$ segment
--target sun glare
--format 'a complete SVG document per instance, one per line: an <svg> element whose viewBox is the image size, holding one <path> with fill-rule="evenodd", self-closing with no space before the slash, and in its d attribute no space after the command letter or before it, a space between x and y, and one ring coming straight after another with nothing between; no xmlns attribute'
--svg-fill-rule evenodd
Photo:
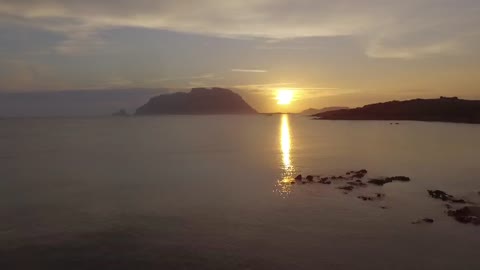
<svg viewBox="0 0 480 270"><path fill-rule="evenodd" d="M276 100L277 98L277 104L282 105L287 105L291 103L293 99L294 94L293 90L285 89L280 89L279 91L278 89Z"/></svg>

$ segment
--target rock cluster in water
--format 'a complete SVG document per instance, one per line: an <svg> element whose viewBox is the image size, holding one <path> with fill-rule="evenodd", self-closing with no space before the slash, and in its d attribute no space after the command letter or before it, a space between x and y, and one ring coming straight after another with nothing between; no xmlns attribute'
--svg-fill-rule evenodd
<svg viewBox="0 0 480 270"><path fill-rule="evenodd" d="M480 207L471 206L467 206L456 210L449 210L448 209L447 214L452 217L459 222L464 223L471 223L476 225L480 225Z"/></svg>
<svg viewBox="0 0 480 270"><path fill-rule="evenodd" d="M406 182L410 181L410 178L406 176L396 176L381 178L376 178L367 180L363 180L368 173L367 169L363 169L356 171L347 171L344 175L324 176L318 176L308 175L304 178L301 173L295 177L293 181L289 182L292 184L299 183L305 184L310 182L311 183L332 184L333 181L337 181L346 180L345 185L336 188L343 190L351 191L355 188L360 187L364 187L368 186L368 183L380 186L382 186L387 183L390 183L395 181Z"/></svg>
<svg viewBox="0 0 480 270"><path fill-rule="evenodd" d="M409 182L411 181L410 177L404 176L396 176L366 179L368 172L365 168L357 171L349 171L342 175L327 176L313 175L308 175L304 177L300 174L295 177L290 183L291 184L302 183L300 184L315 183L330 185L333 183L337 184L336 189L342 190L344 194L348 194L356 189L364 188L370 185L381 186L394 182ZM447 209L446 213L457 221L463 223L469 223L477 225L480 225L480 207L474 206L474 203L456 197L440 190L427 190L430 197L447 202L445 206ZM383 193L378 192L371 195L359 195L357 198L364 201L378 201L382 200L387 196ZM434 223L434 220L430 218L422 218L411 223L414 224L430 224ZM456 209L449 203L456 204L467 204L469 205L458 209ZM379 206L383 209L387 209L387 206Z"/></svg>
<svg viewBox="0 0 480 270"><path fill-rule="evenodd" d="M457 221L463 223L472 223L470 224L480 225L480 207L473 206L474 203L465 201L464 199L457 198L441 190L427 190L428 193L432 198L441 200L447 202L457 204L470 204L470 206L465 206L461 208L457 209L453 209L452 205L447 203L445 206L447 210L446 213Z"/></svg>
<svg viewBox="0 0 480 270"><path fill-rule="evenodd" d="M443 191L439 190L427 190L429 195L433 198L438 199L440 199L444 201L448 201L454 203L461 203L463 204L468 203L465 200L456 198L454 196L450 195Z"/></svg>

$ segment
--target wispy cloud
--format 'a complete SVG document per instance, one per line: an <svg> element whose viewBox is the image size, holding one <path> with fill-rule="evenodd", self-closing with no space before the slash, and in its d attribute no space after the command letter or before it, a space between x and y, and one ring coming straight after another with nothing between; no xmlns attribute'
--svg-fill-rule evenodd
<svg viewBox="0 0 480 270"><path fill-rule="evenodd" d="M413 58L425 55L435 55L461 50L469 40L463 37L480 33L478 26L480 22L480 2L472 0L442 1L436 0L406 0L402 1L354 0L299 0L295 2L272 0L225 1L209 0L187 1L165 0L154 1L148 0L127 1L69 0L60 1L50 0L39 1L35 0L0 0L0 16L14 18L36 26L62 33L67 39L56 47L59 53L77 53L85 49L102 46L102 39L94 33L99 30L123 27L138 27L234 38L264 38L270 43L277 39L287 39L307 37L327 37L352 36L365 46L365 52L369 57L392 58Z"/></svg>
<svg viewBox="0 0 480 270"><path fill-rule="evenodd" d="M242 89L256 89L254 90L263 89L270 89L274 88L292 86L296 84L293 82L282 82L280 83L275 83L255 84L251 84L235 85L231 87Z"/></svg>
<svg viewBox="0 0 480 270"><path fill-rule="evenodd" d="M236 72L253 73L264 73L268 72L267 70L257 69L231 69L232 72Z"/></svg>

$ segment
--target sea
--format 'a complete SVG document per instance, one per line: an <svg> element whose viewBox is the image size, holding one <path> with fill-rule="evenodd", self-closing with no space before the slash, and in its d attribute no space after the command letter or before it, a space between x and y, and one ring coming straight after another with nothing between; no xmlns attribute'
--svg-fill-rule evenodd
<svg viewBox="0 0 480 270"><path fill-rule="evenodd" d="M0 269L233 269L466 269L480 269L480 226L459 223L446 214L445 202L431 198L426 190L439 189L474 204L480 202L480 125L405 121L337 121L315 120L299 115L237 115L70 118L16 118L0 120ZM394 176L409 176L410 182L394 182L381 186L358 187L350 192L339 189L347 180L332 180L330 185L316 182L323 177L339 176L362 169L369 170L364 179ZM294 181L298 174L314 176L314 181ZM382 194L381 198L364 201L357 196L374 196ZM411 224L429 217L434 223Z"/></svg>

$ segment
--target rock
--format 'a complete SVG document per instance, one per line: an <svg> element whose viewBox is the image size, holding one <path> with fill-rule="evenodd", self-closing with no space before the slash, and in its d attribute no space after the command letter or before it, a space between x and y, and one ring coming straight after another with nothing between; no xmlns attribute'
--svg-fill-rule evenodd
<svg viewBox="0 0 480 270"><path fill-rule="evenodd" d="M410 178L405 176L394 176L392 177L387 177L386 180L390 180L390 182L393 181L399 181L406 182L410 181Z"/></svg>
<svg viewBox="0 0 480 270"><path fill-rule="evenodd" d="M351 175L351 178L363 178L368 172L367 170L363 169L358 171L353 171Z"/></svg>
<svg viewBox="0 0 480 270"><path fill-rule="evenodd" d="M313 182L313 176L312 175L308 175L307 177L306 175L306 179L311 182L312 180Z"/></svg>
<svg viewBox="0 0 480 270"><path fill-rule="evenodd" d="M303 178L301 174L297 175L294 179L298 181L302 180L302 178Z"/></svg>
<svg viewBox="0 0 480 270"><path fill-rule="evenodd" d="M434 223L434 220L430 218L425 218L412 222L412 224L416 224L427 223Z"/></svg>
<svg viewBox="0 0 480 270"><path fill-rule="evenodd" d="M433 198L440 199L444 201L445 201L449 200L452 196L443 191L439 190L428 190L429 195Z"/></svg>
<svg viewBox="0 0 480 270"><path fill-rule="evenodd" d="M461 199L451 199L450 201L453 203L466 204L467 202L465 200Z"/></svg>
<svg viewBox="0 0 480 270"><path fill-rule="evenodd" d="M339 189L348 191L352 191L354 188L354 187L349 185L347 186L343 186L336 188Z"/></svg>
<svg viewBox="0 0 480 270"><path fill-rule="evenodd" d="M382 199L385 195L381 193L375 193L375 196L367 196L361 195L363 196L358 196L358 198L363 200L366 201L373 201Z"/></svg>
<svg viewBox="0 0 480 270"><path fill-rule="evenodd" d="M377 185L382 186L388 183L395 181L407 182L410 181L410 178L405 176L392 176L394 177L379 178L375 179L371 179L367 182L369 183Z"/></svg>
<svg viewBox="0 0 480 270"><path fill-rule="evenodd" d="M383 186L384 184L392 182L391 180L383 179L371 179L367 182L373 184L380 186Z"/></svg>
<svg viewBox="0 0 480 270"><path fill-rule="evenodd" d="M368 185L364 183L360 181L361 182L355 181L351 181L346 183L352 186L364 187Z"/></svg>
<svg viewBox="0 0 480 270"><path fill-rule="evenodd" d="M435 221L433 219L429 218L424 218L423 221L427 223L432 223Z"/></svg>
<svg viewBox="0 0 480 270"><path fill-rule="evenodd" d="M326 177L324 177L320 179L322 180L320 181L326 181L330 178Z"/></svg>
<svg viewBox="0 0 480 270"><path fill-rule="evenodd" d="M374 197L366 196L358 196L357 198L361 199L365 201L373 201L374 199Z"/></svg>
<svg viewBox="0 0 480 270"><path fill-rule="evenodd" d="M319 180L318 183L325 184L330 184L333 182L329 181L328 182L328 177L327 180L322 180L324 179Z"/></svg>
<svg viewBox="0 0 480 270"><path fill-rule="evenodd" d="M458 222L468 224L466 223L471 223L476 225L480 225L480 207L476 207L468 206L455 210L450 210L448 211L448 215L454 217Z"/></svg>
<svg viewBox="0 0 480 270"><path fill-rule="evenodd" d="M443 191L439 190L427 190L428 194L433 198L438 199L440 199L444 201L448 201L452 203L466 204L467 203L465 200L456 198L453 196Z"/></svg>

